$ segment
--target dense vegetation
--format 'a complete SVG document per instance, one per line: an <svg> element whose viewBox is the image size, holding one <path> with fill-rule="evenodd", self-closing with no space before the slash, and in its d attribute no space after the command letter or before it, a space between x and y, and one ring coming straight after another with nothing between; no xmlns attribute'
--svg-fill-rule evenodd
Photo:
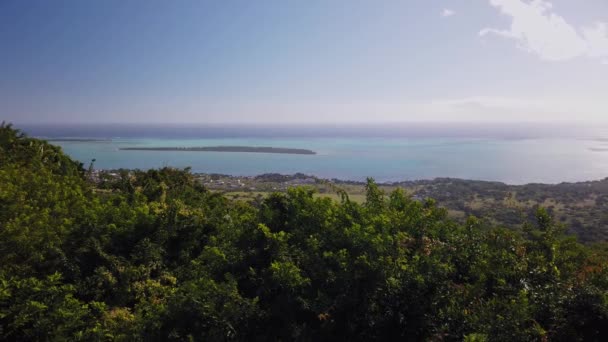
<svg viewBox="0 0 608 342"><path fill-rule="evenodd" d="M510 185L498 182L494 182L448 178L438 178L431 180L420 180L383 183L377 185L388 194L397 188L403 189L415 199L434 198L439 206L448 209L448 215L460 223L465 223L467 218L472 215L481 218L481 227L501 227L517 229L527 221L533 220L539 207L543 207L559 222L565 224L568 233L576 235L582 243L608 242L608 178L601 180L572 183ZM284 175L274 174L266 174L249 177L242 177L214 174L194 174L209 190L223 192L230 198L237 198L242 200L257 201L272 192L284 192L295 185L305 185L314 187L317 192L316 196L339 198L335 193L336 188L347 192L350 199L360 203L365 201L366 182L322 179L303 174Z"/></svg>
<svg viewBox="0 0 608 342"><path fill-rule="evenodd" d="M257 204L229 200L207 190L186 170L165 169L121 173L118 178L95 184L88 181L88 171L46 142L26 137L9 126L0 125L0 340L147 340L363 340L376 339L496 341L544 340L567 341L593 341L608 336L608 273L606 249L585 247L563 233L564 229L540 208L535 222L523 225L520 230L482 229L473 216L464 224L455 223L431 200L415 201L398 189L387 195L371 180L367 183L366 202L358 205L343 192L341 201L314 197L310 188L297 188L271 195Z"/></svg>
<svg viewBox="0 0 608 342"><path fill-rule="evenodd" d="M442 205L454 212L463 214L463 218L470 214L483 218L485 224L500 225L513 228L521 225L524 220L531 218L539 207L544 207L558 221L566 225L569 233L575 234L583 243L590 243L601 241L608 241L608 178L601 180L573 183L510 185L501 183L453 179L444 179L428 181L400 182L399 186L410 189L415 189L414 194L424 197L428 196L434 198Z"/></svg>

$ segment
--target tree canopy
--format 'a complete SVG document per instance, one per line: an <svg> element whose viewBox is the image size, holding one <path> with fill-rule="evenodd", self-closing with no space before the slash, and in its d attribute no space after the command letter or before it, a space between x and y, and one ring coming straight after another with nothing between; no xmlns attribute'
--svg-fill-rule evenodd
<svg viewBox="0 0 608 342"><path fill-rule="evenodd" d="M93 182L82 165L63 154L60 148L41 140L29 138L9 125L0 125L0 340L45 340L125 341L326 340L541 341L598 341L608 336L608 249L582 246L541 208L534 220L517 229L482 229L474 216L464 224L455 224L433 200L416 201L399 189L386 195L370 178L364 205L349 200L347 193L341 193L342 201L314 197L312 189L301 187L274 194L256 203L233 201L205 189L188 170L168 169L123 171L118 176Z"/></svg>

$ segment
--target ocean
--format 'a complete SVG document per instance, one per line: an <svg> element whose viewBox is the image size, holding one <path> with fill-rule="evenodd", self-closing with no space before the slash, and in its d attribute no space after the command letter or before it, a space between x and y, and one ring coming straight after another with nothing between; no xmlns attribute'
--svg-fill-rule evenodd
<svg viewBox="0 0 608 342"><path fill-rule="evenodd" d="M416 124L368 125L113 125L17 125L31 136L49 139L54 144L60 146L68 155L88 165L93 158L97 169L180 167L191 167L193 172L228 174L238 176L249 176L267 173L293 174L299 172L325 178L361 181L370 176L381 182L387 182L445 177L504 182L510 184L575 182L608 178L608 127L600 126L546 124L477 124L420 123ZM256 146L307 149L315 151L315 155L226 152L163 151L127 151L119 149L126 147L200 147L205 146Z"/></svg>

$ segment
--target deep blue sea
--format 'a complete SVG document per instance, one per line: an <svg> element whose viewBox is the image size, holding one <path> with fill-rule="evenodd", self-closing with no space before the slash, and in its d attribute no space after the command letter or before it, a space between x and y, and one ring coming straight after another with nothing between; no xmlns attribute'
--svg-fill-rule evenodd
<svg viewBox="0 0 608 342"><path fill-rule="evenodd" d="M18 125L22 130L33 136L51 139L64 138L88 138L96 141L52 141L69 155L87 165L92 159L96 159L95 167L100 169L178 167L191 167L194 172L231 174L239 176L272 173L292 174L300 172L326 178L337 178L347 180L363 180L370 176L381 182L447 177L506 182L510 184L571 182L602 179L608 176L608 127L602 126L530 124L442 124L430 124L282 126L274 125ZM221 145L301 148L315 151L317 155L299 155L221 152L125 151L120 147L196 147Z"/></svg>

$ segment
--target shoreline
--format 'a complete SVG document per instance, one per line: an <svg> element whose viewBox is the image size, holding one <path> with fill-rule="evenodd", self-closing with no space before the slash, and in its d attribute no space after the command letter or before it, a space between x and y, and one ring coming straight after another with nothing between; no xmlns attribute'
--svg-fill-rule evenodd
<svg viewBox="0 0 608 342"><path fill-rule="evenodd" d="M375 180L376 184L384 186L407 186L425 184L453 182L461 182L510 187L541 186L546 186L551 187L558 186L579 185L601 183L608 182L608 176L603 178L575 181L566 181L555 183L536 182L522 183L520 184L491 180L451 177L443 177L408 179L404 179L393 181L383 181ZM328 182L336 184L353 185L365 185L367 181L354 179L321 177L311 174L307 174L299 172L287 174L279 173L262 173L253 175L214 173L190 171L195 177L218 177L235 179L271 181L278 181L282 182L300 179L313 179L318 182ZM97 168L92 171L95 173L117 173L121 170L130 171L142 171L139 169L111 169Z"/></svg>
<svg viewBox="0 0 608 342"><path fill-rule="evenodd" d="M450 218L463 222L470 216L486 218L506 228L520 229L522 225L534 216L536 208L542 207L547 209L559 223L570 225L570 233L575 233L583 242L608 241L608 225L602 221L608 211L608 177L600 180L553 184L531 183L519 185L512 185L499 182L453 178L436 178L432 179L406 180L392 182L377 182L378 189L384 193L386 200L398 187L414 200L423 202L430 198L435 200ZM352 202L363 204L367 199L365 181L324 178L302 173L289 174L269 173L252 176L211 173L192 172L192 177L207 190L220 193L230 199L258 203L273 193L286 193L293 187L304 186L313 191L313 197L342 201L345 193ZM140 174L147 172L140 170L124 170L103 171L97 169L88 176L94 182L112 182L120 177ZM517 219L512 219L515 212Z"/></svg>

